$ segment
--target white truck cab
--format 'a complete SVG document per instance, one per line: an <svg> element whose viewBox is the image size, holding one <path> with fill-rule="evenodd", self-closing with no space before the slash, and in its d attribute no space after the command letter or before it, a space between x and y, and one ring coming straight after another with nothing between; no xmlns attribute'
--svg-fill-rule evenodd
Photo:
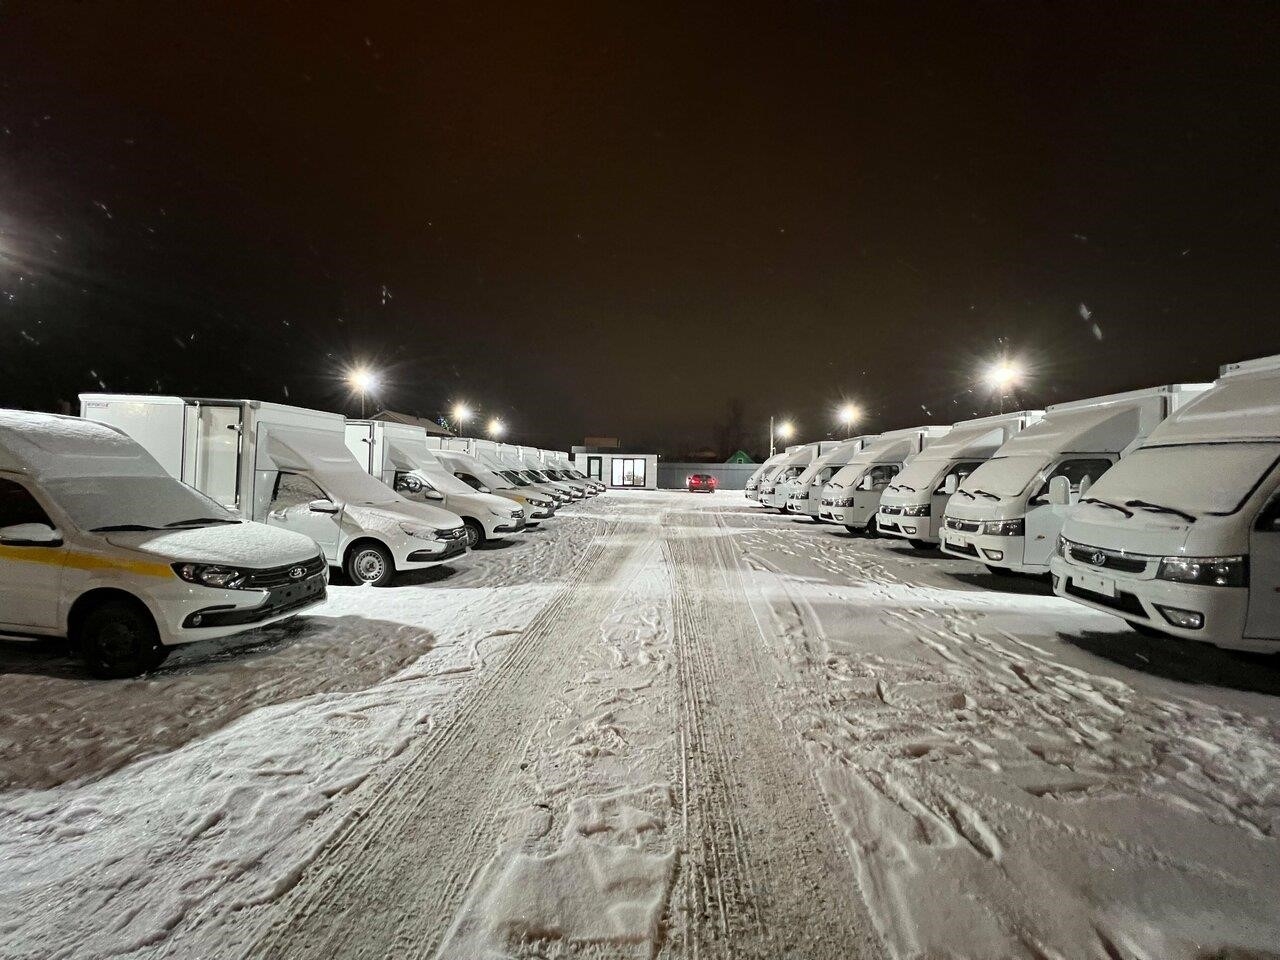
<svg viewBox="0 0 1280 960"><path fill-rule="evenodd" d="M554 516L558 504L550 494L542 494L528 488L514 486L509 480L497 474L459 446L449 445L457 441L446 441L446 445L435 451L441 461L457 479L479 492L498 496L520 505L525 510L526 528L537 528L541 522Z"/></svg>
<svg viewBox="0 0 1280 960"><path fill-rule="evenodd" d="M514 450L513 460L521 466L524 473L539 482L551 484L568 493L573 500L584 500L591 494L590 488L584 483L555 476L542 459L542 452L536 447L518 446Z"/></svg>
<svg viewBox="0 0 1280 960"><path fill-rule="evenodd" d="M552 497L559 505L567 504L574 499L568 488L538 479L524 467L511 448L493 441L473 440L474 456L506 481L508 486Z"/></svg>
<svg viewBox="0 0 1280 960"><path fill-rule="evenodd" d="M820 504L823 490L834 474L848 464L873 436L861 436L841 442L833 449L820 456L810 464L791 482L786 507L787 512L800 516L806 516L820 523Z"/></svg>
<svg viewBox="0 0 1280 960"><path fill-rule="evenodd" d="M346 444L354 459L372 475L407 499L441 506L462 518L467 534L468 547L474 549L488 540L502 539L522 531L526 524L524 507L506 498L476 490L456 477L426 444L427 432L422 426L369 420L348 420L346 424Z"/></svg>
<svg viewBox="0 0 1280 960"><path fill-rule="evenodd" d="M1091 488L1065 520L1051 568L1055 593L1124 619L1141 632L1155 632L1236 649L1280 653L1280 359L1279 355L1226 366L1214 386L1175 412Z"/></svg>
<svg viewBox="0 0 1280 960"><path fill-rule="evenodd" d="M1009 439L993 456L967 476L946 503L940 549L949 555L981 562L994 572L1012 571L1034 575L1047 574L1067 510L1128 451L1146 438L1160 422L1204 390L1208 384L1177 384L1048 406L1042 419ZM1067 493L1060 503L1050 496L1054 479L1061 477Z"/></svg>
<svg viewBox="0 0 1280 960"><path fill-rule="evenodd" d="M901 471L906 460L919 452L951 428L943 426L920 426L887 432L869 439L861 450L853 454L846 466L835 472L822 492L819 516L823 521L844 525L849 532L865 531L870 535L877 535L877 515L882 494Z"/></svg>
<svg viewBox="0 0 1280 960"><path fill-rule="evenodd" d="M947 433L907 460L902 471L885 490L880 501L877 527L882 534L907 539L916 549L926 549L938 542L946 504L961 482L1015 434L1043 417L1043 411L1025 411L998 415L956 423Z"/></svg>
<svg viewBox="0 0 1280 960"><path fill-rule="evenodd" d="M797 445L777 465L766 480L760 484L758 491L760 504L786 513L790 496L795 488L795 482L815 460L839 446L839 441L824 441Z"/></svg>
<svg viewBox="0 0 1280 960"><path fill-rule="evenodd" d="M285 619L320 604L326 596L327 565L312 539L246 521L172 477L140 445L115 428L77 418L0 409L0 634L17 638L69 637L95 676L128 677L157 667L174 645L231 635Z"/></svg>
<svg viewBox="0 0 1280 960"><path fill-rule="evenodd" d="M244 517L309 536L320 545L330 566L341 567L352 582L386 586L396 572L433 567L467 552L466 531L459 516L439 507L409 501L372 477L354 460L346 446L345 419L341 415L252 400L217 400L141 395L81 394L82 417L118 427L148 450L167 472Z"/></svg>
<svg viewBox="0 0 1280 960"><path fill-rule="evenodd" d="M768 458L749 476L744 485L744 493L747 499L759 501L759 487L761 480L775 468L779 462L788 455L788 451L784 450Z"/></svg>

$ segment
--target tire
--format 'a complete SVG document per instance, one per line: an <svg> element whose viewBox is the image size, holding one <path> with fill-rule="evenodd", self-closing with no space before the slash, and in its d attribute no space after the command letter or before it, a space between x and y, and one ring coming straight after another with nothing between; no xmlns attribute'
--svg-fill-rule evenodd
<svg viewBox="0 0 1280 960"><path fill-rule="evenodd" d="M856 535L862 532L857 528L851 525L845 525L845 529L851 534Z"/></svg>
<svg viewBox="0 0 1280 960"><path fill-rule="evenodd" d="M1136 632L1145 637L1160 638L1164 638L1168 636L1163 631L1137 621L1126 621L1129 626Z"/></svg>
<svg viewBox="0 0 1280 960"><path fill-rule="evenodd" d="M372 541L364 541L353 546L348 552L344 566L344 571L349 581L356 585L384 586L390 581L395 572L393 560L389 552L382 544Z"/></svg>
<svg viewBox="0 0 1280 960"><path fill-rule="evenodd" d="M878 538L880 534L876 517L873 515L868 521L865 530L867 538Z"/></svg>
<svg viewBox="0 0 1280 960"><path fill-rule="evenodd" d="M472 518L464 518L464 525L466 532L468 548L473 550L485 542L486 536L483 526L476 520Z"/></svg>
<svg viewBox="0 0 1280 960"><path fill-rule="evenodd" d="M934 545L926 541L918 539L913 539L908 541L912 547L917 550L922 551L931 549Z"/></svg>
<svg viewBox="0 0 1280 960"><path fill-rule="evenodd" d="M92 608L80 621L74 641L77 650L91 673L100 679L117 679L137 676L155 669L167 658L170 649L160 643L157 627L149 612L138 603L125 600L109 600Z"/></svg>

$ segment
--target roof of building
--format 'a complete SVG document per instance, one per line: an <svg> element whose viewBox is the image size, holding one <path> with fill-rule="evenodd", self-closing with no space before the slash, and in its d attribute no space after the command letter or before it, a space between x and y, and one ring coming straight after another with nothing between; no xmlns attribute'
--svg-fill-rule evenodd
<svg viewBox="0 0 1280 960"><path fill-rule="evenodd" d="M370 419L393 423L408 424L424 428L428 434L439 436L455 436L453 432L435 421L389 410L383 410L374 414Z"/></svg>

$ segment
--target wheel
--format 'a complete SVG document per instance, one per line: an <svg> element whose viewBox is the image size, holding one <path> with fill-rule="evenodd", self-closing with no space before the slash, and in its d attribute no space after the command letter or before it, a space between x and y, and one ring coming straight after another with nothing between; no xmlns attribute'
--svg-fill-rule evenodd
<svg viewBox="0 0 1280 960"><path fill-rule="evenodd" d="M878 523L874 514L868 521L865 529L866 531L866 537L873 538L879 537Z"/></svg>
<svg viewBox="0 0 1280 960"><path fill-rule="evenodd" d="M1162 638L1166 636L1164 632L1143 623L1135 621L1126 621L1131 628L1140 635L1147 637L1155 637Z"/></svg>
<svg viewBox="0 0 1280 960"><path fill-rule="evenodd" d="M851 534L855 535L861 532L859 529L851 525L845 525L845 529Z"/></svg>
<svg viewBox="0 0 1280 960"><path fill-rule="evenodd" d="M914 549L922 551L931 549L934 545L924 540L916 539L912 539L908 541Z"/></svg>
<svg viewBox="0 0 1280 960"><path fill-rule="evenodd" d="M468 549L474 549L484 542L486 538L485 532L483 526L476 520L472 518L464 518L464 524L467 540Z"/></svg>
<svg viewBox="0 0 1280 960"><path fill-rule="evenodd" d="M161 644L154 620L140 604L123 600L110 600L95 607L85 615L76 632L75 643L90 672L96 677L107 679L132 677L154 670L168 657L169 649Z"/></svg>
<svg viewBox="0 0 1280 960"><path fill-rule="evenodd" d="M355 545L348 553L344 568L347 577L353 584L381 586L389 582L395 571L392 557L385 547L378 543L369 541Z"/></svg>

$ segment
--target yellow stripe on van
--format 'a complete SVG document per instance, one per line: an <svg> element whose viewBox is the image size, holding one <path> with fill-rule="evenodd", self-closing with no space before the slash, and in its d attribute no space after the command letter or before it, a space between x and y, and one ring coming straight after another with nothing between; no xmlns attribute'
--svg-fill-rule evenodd
<svg viewBox="0 0 1280 960"><path fill-rule="evenodd" d="M112 558L91 554L70 552L58 547L37 547L0 545L0 560L10 560L66 567L87 571L100 570L116 570L144 576L163 577L174 576L172 569L168 564L147 561Z"/></svg>

